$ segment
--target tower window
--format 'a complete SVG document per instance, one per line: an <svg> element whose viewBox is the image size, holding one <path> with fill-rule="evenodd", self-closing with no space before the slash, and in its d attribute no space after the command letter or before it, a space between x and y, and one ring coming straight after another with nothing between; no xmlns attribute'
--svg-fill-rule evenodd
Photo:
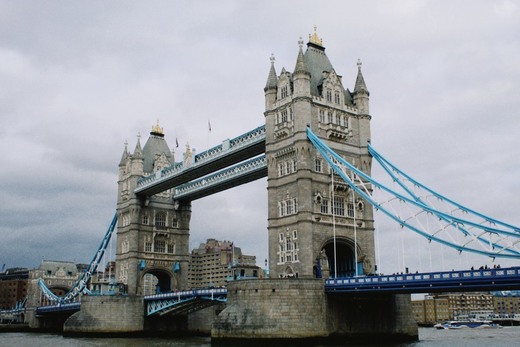
<svg viewBox="0 0 520 347"><path fill-rule="evenodd" d="M336 104L340 104L340 95L338 91L336 91L335 94L335 102Z"/></svg>
<svg viewBox="0 0 520 347"><path fill-rule="evenodd" d="M162 212L158 212L155 216L155 226L161 228L167 227L166 226L166 213Z"/></svg>
<svg viewBox="0 0 520 347"><path fill-rule="evenodd" d="M295 198L290 198L292 199L287 199L279 202L278 204L279 210L279 216L282 217L287 215L296 214L298 211L297 199Z"/></svg>
<svg viewBox="0 0 520 347"><path fill-rule="evenodd" d="M281 110L281 120L284 124L285 123L288 121L287 113L288 115L287 110L283 110L282 112Z"/></svg>
<svg viewBox="0 0 520 347"><path fill-rule="evenodd" d="M315 161L315 171L318 172L322 173L323 172L322 161L320 158L316 158Z"/></svg>
<svg viewBox="0 0 520 347"><path fill-rule="evenodd" d="M161 253L165 253L165 241L163 240L155 240L154 243L154 252Z"/></svg>
<svg viewBox="0 0 520 347"><path fill-rule="evenodd" d="M329 89L327 89L326 94L326 100L330 102L332 102L332 91Z"/></svg>
<svg viewBox="0 0 520 347"><path fill-rule="evenodd" d="M320 212L324 214L328 214L329 212L329 199L323 198L322 201L320 208Z"/></svg>
<svg viewBox="0 0 520 347"><path fill-rule="evenodd" d="M288 86L286 85L287 86L283 86L281 89L281 97L282 99L287 97L288 95Z"/></svg>
<svg viewBox="0 0 520 347"><path fill-rule="evenodd" d="M334 197L333 206L333 212L335 215L344 216L345 214L344 198L340 197Z"/></svg>
<svg viewBox="0 0 520 347"><path fill-rule="evenodd" d="M353 219L354 215L354 204L352 203L348 203L347 205L347 209L348 217L352 217Z"/></svg>
<svg viewBox="0 0 520 347"><path fill-rule="evenodd" d="M144 214L142 217L142 224L147 225L149 224L149 218L147 214Z"/></svg>

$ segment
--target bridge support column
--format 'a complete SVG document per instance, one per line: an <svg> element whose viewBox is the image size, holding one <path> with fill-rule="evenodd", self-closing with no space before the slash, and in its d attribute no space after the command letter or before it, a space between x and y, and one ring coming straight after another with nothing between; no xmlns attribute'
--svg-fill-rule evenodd
<svg viewBox="0 0 520 347"><path fill-rule="evenodd" d="M228 298L227 307L219 314L212 330L212 343L218 345L245 342L252 340L266 340L265 343L286 341L291 342L335 343L342 344L346 341L357 340L377 342L385 341L415 341L418 337L418 330L413 317L409 295L388 295L368 297L352 296L339 299L327 296L324 291L324 281L317 279L267 279L265 280L244 280L232 282L228 285Z"/></svg>
<svg viewBox="0 0 520 347"><path fill-rule="evenodd" d="M81 309L66 320L63 329L64 335L119 335L140 334L143 332L144 322L143 307L144 307L143 297L139 296L83 296L81 304Z"/></svg>

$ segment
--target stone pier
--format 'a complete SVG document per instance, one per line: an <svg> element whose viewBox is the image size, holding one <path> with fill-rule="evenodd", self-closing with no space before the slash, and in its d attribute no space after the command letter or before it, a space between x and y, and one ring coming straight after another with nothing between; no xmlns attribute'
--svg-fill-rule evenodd
<svg viewBox="0 0 520 347"><path fill-rule="evenodd" d="M418 337L418 332L411 309L410 297L405 295L388 295L372 297L329 297L324 293L324 280L314 279L268 279L264 280L245 280L233 282L228 285L228 305L219 315L212 328L212 342L217 345L232 343L263 343L280 342L303 343L307 342L326 343L340 343L351 340L360 340L365 342L400 341L415 341Z"/></svg>
<svg viewBox="0 0 520 347"><path fill-rule="evenodd" d="M65 322L63 329L64 335L126 335L124 336L143 333L144 321L143 309L144 305L142 296L83 296L81 303L81 310L68 318Z"/></svg>

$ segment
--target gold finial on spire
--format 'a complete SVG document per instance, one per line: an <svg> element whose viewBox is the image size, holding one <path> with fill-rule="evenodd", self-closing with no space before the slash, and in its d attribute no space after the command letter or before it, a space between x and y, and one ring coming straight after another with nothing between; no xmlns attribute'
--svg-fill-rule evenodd
<svg viewBox="0 0 520 347"><path fill-rule="evenodd" d="M309 42L323 47L323 41L322 39L318 37L317 32L317 27L315 24L314 28L314 32L311 36L311 34L309 34Z"/></svg>
<svg viewBox="0 0 520 347"><path fill-rule="evenodd" d="M151 133L155 135L164 135L163 128L159 126L159 121L157 118L157 123L156 125L152 127L152 129Z"/></svg>
<svg viewBox="0 0 520 347"><path fill-rule="evenodd" d="M357 64L358 68L358 71L361 71L362 64L361 59L358 58Z"/></svg>
<svg viewBox="0 0 520 347"><path fill-rule="evenodd" d="M274 53L272 53L270 59L272 65L274 65L275 61L275 58Z"/></svg>

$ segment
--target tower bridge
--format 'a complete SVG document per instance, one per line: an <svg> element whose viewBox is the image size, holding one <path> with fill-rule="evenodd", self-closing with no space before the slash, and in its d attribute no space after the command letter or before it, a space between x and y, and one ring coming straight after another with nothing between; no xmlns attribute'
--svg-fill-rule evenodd
<svg viewBox="0 0 520 347"><path fill-rule="evenodd" d="M189 302L205 308L209 303L207 295L189 291L187 278L191 209L191 201L265 177L267 181L269 264L269 279L230 282L225 293L218 293L218 299L228 298L225 307L211 312L212 336L216 341L256 338L275 339L290 339L375 336L400 340L417 339L417 330L411 310L409 293L434 283L435 275L420 274L421 278L373 276L376 272L374 210L382 211L403 227L428 239L456 249L494 257L520 258L519 229L474 212L438 194L439 200L464 211L473 218L459 217L439 210L405 184L410 183L430 194L436 194L397 169L371 146L369 95L359 61L352 91L344 86L345 80L335 70L327 55L322 41L315 31L306 45L300 40L294 69L291 73L284 68L277 74L273 57L264 90L265 104L265 124L199 154L187 145L182 160L176 161L166 142L164 130L156 124L143 148L139 138L132 153L125 147L119 165L117 219L116 281L126 287L125 295L110 298L83 296L80 310L64 324L68 333L111 332L133 333L147 329L172 330L186 328L190 319L182 316L193 309ZM373 160L385 168L402 189L398 192L371 178ZM145 275L156 276L159 295L143 297ZM469 283L476 278L483 279L479 285L494 288L485 277L470 272L469 278L463 273L451 283ZM395 201L406 204L411 214L404 217L389 206ZM424 230L422 217L436 219L435 230ZM390 195L386 201L378 201L373 197L376 190ZM504 273L513 283L519 275L514 267L514 274ZM454 242L453 233L463 234L463 240ZM165 318L146 318L143 309L145 300L149 316Z"/></svg>

